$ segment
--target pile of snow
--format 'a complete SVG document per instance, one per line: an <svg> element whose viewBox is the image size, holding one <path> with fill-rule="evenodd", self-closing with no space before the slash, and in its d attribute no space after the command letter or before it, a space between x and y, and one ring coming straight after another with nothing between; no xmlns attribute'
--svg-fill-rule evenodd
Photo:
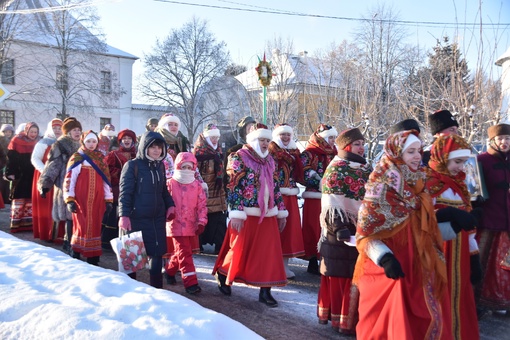
<svg viewBox="0 0 510 340"><path fill-rule="evenodd" d="M71 258L58 250L22 240L0 231L0 294L2 298L0 306L0 333L3 339L53 339L57 338L74 339L170 339L260 339L258 335L241 324L223 315L202 307L196 303L170 291L157 289L131 279L127 275L110 270L90 265L82 261Z"/></svg>

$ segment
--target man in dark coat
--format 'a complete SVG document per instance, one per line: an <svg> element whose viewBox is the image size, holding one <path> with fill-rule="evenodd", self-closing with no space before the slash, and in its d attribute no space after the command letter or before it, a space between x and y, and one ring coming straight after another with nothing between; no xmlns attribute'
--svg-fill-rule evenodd
<svg viewBox="0 0 510 340"><path fill-rule="evenodd" d="M142 135L136 158L127 162L122 170L119 187L119 228L129 232L141 230L150 265L150 285L156 288L162 288L163 283L162 270L162 256L167 252L165 223L174 217L174 203L167 189L163 160L167 153L167 147L164 139L159 133L148 131ZM129 274L135 279L136 275Z"/></svg>

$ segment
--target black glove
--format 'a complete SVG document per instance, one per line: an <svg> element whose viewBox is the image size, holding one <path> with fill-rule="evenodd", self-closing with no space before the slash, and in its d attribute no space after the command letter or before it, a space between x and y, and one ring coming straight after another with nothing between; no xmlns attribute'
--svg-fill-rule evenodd
<svg viewBox="0 0 510 340"><path fill-rule="evenodd" d="M470 270L471 268L470 280L473 285L475 285L479 284L482 280L483 276L483 272L480 259L480 255L479 254L475 254L470 256Z"/></svg>
<svg viewBox="0 0 510 340"><path fill-rule="evenodd" d="M470 212L473 216L474 216L477 221L477 225L478 227L481 223L482 218L483 214L483 208L479 207L475 208Z"/></svg>
<svg viewBox="0 0 510 340"><path fill-rule="evenodd" d="M344 228L342 229L338 229L336 232L336 237L337 241L349 241L350 239L351 234L348 228Z"/></svg>
<svg viewBox="0 0 510 340"><path fill-rule="evenodd" d="M72 202L67 203L67 207L68 211L72 213L76 213L77 211L77 206L75 202L74 201L70 201Z"/></svg>
<svg viewBox="0 0 510 340"><path fill-rule="evenodd" d="M51 190L48 188L42 188L40 194L41 198L46 198L46 194Z"/></svg>
<svg viewBox="0 0 510 340"><path fill-rule="evenodd" d="M379 265L382 266L387 277L396 280L402 277L405 277L400 264L399 262L392 253L385 253L387 254L383 255L379 262Z"/></svg>
<svg viewBox="0 0 510 340"><path fill-rule="evenodd" d="M106 215L109 215L113 208L113 203L109 202L106 202L106 213L105 211Z"/></svg>
<svg viewBox="0 0 510 340"><path fill-rule="evenodd" d="M451 226L455 233L459 233L462 229L467 231L472 230L478 225L478 221L476 220L475 216L463 210L452 207L445 207L447 208L440 209L436 211L436 217L438 223L445 222L450 222Z"/></svg>

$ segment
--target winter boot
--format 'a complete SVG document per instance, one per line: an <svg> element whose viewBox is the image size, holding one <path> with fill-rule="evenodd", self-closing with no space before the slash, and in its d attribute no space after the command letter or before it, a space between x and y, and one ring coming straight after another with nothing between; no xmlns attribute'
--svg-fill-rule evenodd
<svg viewBox="0 0 510 340"><path fill-rule="evenodd" d="M71 250L72 252L71 241L73 230L73 224L72 220L66 220L65 227L65 232L63 245L63 249L66 254L72 255Z"/></svg>
<svg viewBox="0 0 510 340"><path fill-rule="evenodd" d="M87 259L87 263L91 264L95 266L98 266L99 264L100 257L99 256L96 256L92 257L88 257Z"/></svg>
<svg viewBox="0 0 510 340"><path fill-rule="evenodd" d="M197 284L185 288L186 292L193 295L201 292L201 289L199 285Z"/></svg>
<svg viewBox="0 0 510 340"><path fill-rule="evenodd" d="M316 275L320 275L318 261L316 257L312 257L309 261L307 272Z"/></svg>
<svg viewBox="0 0 510 340"><path fill-rule="evenodd" d="M218 283L218 287L221 293L222 293L225 295L230 296L231 294L231 287L228 285L226 285L226 276L221 274L218 271L216 274L216 279Z"/></svg>
<svg viewBox="0 0 510 340"><path fill-rule="evenodd" d="M175 275L170 275L165 271L164 275L166 279L167 284L171 285L175 285L176 284L176 280Z"/></svg>
<svg viewBox="0 0 510 340"><path fill-rule="evenodd" d="M136 272L133 272L126 275L130 276L129 277L135 280L136 280L137 277Z"/></svg>
<svg viewBox="0 0 510 340"><path fill-rule="evenodd" d="M150 285L155 288L163 288L163 274L161 273L155 274L157 275L150 274Z"/></svg>
<svg viewBox="0 0 510 340"><path fill-rule="evenodd" d="M295 279L295 273L290 270L288 266L289 260L289 258L283 258L283 262L285 270L286 276L287 279L291 280Z"/></svg>
<svg viewBox="0 0 510 340"><path fill-rule="evenodd" d="M271 287L261 287L260 290L259 297L259 301L266 304L269 307L277 307L278 305L277 301L272 297L271 292Z"/></svg>

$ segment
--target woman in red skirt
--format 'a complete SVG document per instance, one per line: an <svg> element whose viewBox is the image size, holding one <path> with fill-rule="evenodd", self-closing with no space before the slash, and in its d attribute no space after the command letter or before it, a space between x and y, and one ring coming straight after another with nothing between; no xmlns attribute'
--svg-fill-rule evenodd
<svg viewBox="0 0 510 340"><path fill-rule="evenodd" d="M227 234L214 268L213 274L217 273L221 292L230 295L230 285L234 282L239 282L253 286L260 287L259 301L270 307L277 307L277 301L271 296L271 287L278 286L284 286L287 282L282 259L282 251L280 241L280 233L285 226L288 213L285 209L275 173L275 166L273 158L269 154L268 147L271 140L271 132L264 124L257 124L256 129L247 135L247 143L238 151L230 155L228 159L227 171L230 181L227 186L227 200L229 207L230 221Z"/></svg>

